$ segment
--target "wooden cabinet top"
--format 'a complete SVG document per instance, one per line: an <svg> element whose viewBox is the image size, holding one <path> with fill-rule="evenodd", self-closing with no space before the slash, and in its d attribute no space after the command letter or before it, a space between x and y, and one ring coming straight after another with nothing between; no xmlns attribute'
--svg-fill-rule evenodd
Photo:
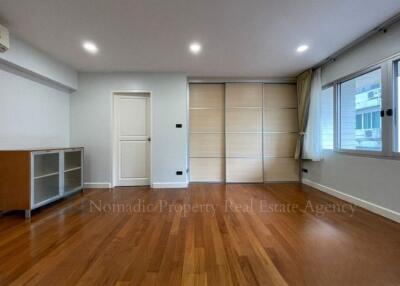
<svg viewBox="0 0 400 286"><path fill-rule="evenodd" d="M85 149L84 148L84 147L77 146L75 147L65 147L57 148L53 147L39 148L28 148L14 149L4 150L0 150L0 152L34 152L38 151L43 152L49 151L64 150Z"/></svg>

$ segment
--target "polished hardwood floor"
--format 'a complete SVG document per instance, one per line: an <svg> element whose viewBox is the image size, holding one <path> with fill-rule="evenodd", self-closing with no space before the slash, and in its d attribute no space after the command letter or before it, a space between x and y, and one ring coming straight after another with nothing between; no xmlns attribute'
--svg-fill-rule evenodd
<svg viewBox="0 0 400 286"><path fill-rule="evenodd" d="M107 190L89 190L34 212L31 220L25 220L20 212L5 214L0 219L0 285L7 285L244 285L400 285L400 225L300 184L193 184L186 190L153 190L146 187L130 187Z"/></svg>

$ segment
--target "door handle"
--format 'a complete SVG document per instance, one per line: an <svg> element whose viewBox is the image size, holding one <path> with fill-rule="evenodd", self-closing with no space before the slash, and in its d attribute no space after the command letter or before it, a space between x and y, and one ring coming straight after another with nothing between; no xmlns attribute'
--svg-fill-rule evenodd
<svg viewBox="0 0 400 286"><path fill-rule="evenodd" d="M393 110L391 109L387 109L386 112L387 117L388 116L392 116L393 114Z"/></svg>
<svg viewBox="0 0 400 286"><path fill-rule="evenodd" d="M151 137L148 137L147 140L149 142L151 142Z"/></svg>

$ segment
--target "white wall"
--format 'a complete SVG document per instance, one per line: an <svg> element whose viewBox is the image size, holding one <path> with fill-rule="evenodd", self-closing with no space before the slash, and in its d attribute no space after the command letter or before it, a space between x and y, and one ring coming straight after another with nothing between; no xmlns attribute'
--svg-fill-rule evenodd
<svg viewBox="0 0 400 286"><path fill-rule="evenodd" d="M10 49L4 53L0 53L0 63L4 64L25 73L28 73L35 77L51 82L72 90L76 90L77 86L77 75L76 71L68 67L64 64L39 51L14 35L10 34Z"/></svg>
<svg viewBox="0 0 400 286"><path fill-rule="evenodd" d="M309 173L304 175L305 179L330 188L356 198L367 201L371 205L376 204L378 208L385 209L383 213L392 211L400 213L400 161L375 158L368 158L348 155L327 151L324 160L320 162L304 162L304 167L308 169ZM336 59L336 61L325 66L322 70L323 85L364 68L396 53L400 52L400 24L397 24L390 28L387 33L380 33L358 45Z"/></svg>
<svg viewBox="0 0 400 286"><path fill-rule="evenodd" d="M400 52L400 22L388 28L390 29L385 33L381 32L366 40L359 44L340 56L333 62L322 67L322 84L324 85L342 77L351 74L371 65L375 64L379 61Z"/></svg>
<svg viewBox="0 0 400 286"><path fill-rule="evenodd" d="M186 170L187 166L187 89L186 78L183 74L169 73L154 74L150 73L80 73L78 90L71 98L71 145L85 146L85 183L105 184L112 183L112 92L117 91L145 90L151 92L152 100L152 121L153 127L152 148L152 183L167 184L185 184L187 180ZM175 123L183 123L183 129L175 129ZM176 176L177 170L183 170L183 176Z"/></svg>
<svg viewBox="0 0 400 286"><path fill-rule="evenodd" d="M70 90L77 87L77 73L73 70L32 47L28 44L12 36L9 51L0 54L0 149L36 148L45 147L64 147L69 146L69 104Z"/></svg>
<svg viewBox="0 0 400 286"><path fill-rule="evenodd" d="M14 73L3 70L0 65L0 149L32 148L33 147L64 147L69 145L69 92L61 91Z"/></svg>
<svg viewBox="0 0 400 286"><path fill-rule="evenodd" d="M373 158L352 156L345 154L340 154L330 151L324 151L325 157L323 161L319 162L305 162L303 166L308 169L308 174L304 174L304 178L347 194L400 213L400 160L389 160Z"/></svg>

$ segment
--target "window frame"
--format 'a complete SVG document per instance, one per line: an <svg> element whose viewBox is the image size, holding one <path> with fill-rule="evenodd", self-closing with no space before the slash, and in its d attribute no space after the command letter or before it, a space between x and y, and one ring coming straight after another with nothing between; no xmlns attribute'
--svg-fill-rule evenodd
<svg viewBox="0 0 400 286"><path fill-rule="evenodd" d="M399 136L400 130L400 126L398 117L400 117L400 97L398 98L397 93L400 87L396 79L400 74L400 52L388 57L376 63L330 82L322 86L322 90L328 88L333 87L333 117L333 135L334 139L332 152L343 154L366 157L388 159L400 160L400 140ZM373 71L377 69L381 69L381 95L382 101L381 106L381 110L393 109L393 114L391 117L387 116L381 117L382 139L382 151L340 149L340 88L340 84ZM395 69L398 62L399 69Z"/></svg>
<svg viewBox="0 0 400 286"><path fill-rule="evenodd" d="M399 137L400 129L399 119L400 113L400 104L398 92L400 96L400 85L398 84L397 77L400 77L400 55L396 55L390 59L389 68L389 78L391 79L390 90L392 97L393 106L391 107L393 111L392 136L392 156L400 160L400 141Z"/></svg>
<svg viewBox="0 0 400 286"><path fill-rule="evenodd" d="M332 117L333 123L333 137L332 148L323 148L322 143L322 133L321 136L321 151L335 151L336 145L336 134L335 130L336 126L336 93L335 84L333 83L325 85L321 88L321 91L323 91L327 89L332 88L332 100L333 104L332 109L333 119ZM321 131L319 132L322 132L322 128Z"/></svg>
<svg viewBox="0 0 400 286"><path fill-rule="evenodd" d="M382 128L381 134L382 140L382 150L378 151L368 150L361 150L347 149L341 148L341 123L340 119L341 119L340 88L341 84L374 71L380 70L381 74L381 109L385 109L385 100L386 92L384 86L387 79L387 69L385 63L379 63L366 68L354 73L348 75L337 80L333 83L335 87L335 116L336 114L335 121L336 124L334 132L335 142L335 146L334 151L338 153L348 154L355 155L366 155L376 157L382 157L386 156L387 151L386 147L387 143L385 137L387 127L384 126L383 120L381 120ZM363 125L364 123L364 117L363 119ZM384 117L380 119L384 119Z"/></svg>

